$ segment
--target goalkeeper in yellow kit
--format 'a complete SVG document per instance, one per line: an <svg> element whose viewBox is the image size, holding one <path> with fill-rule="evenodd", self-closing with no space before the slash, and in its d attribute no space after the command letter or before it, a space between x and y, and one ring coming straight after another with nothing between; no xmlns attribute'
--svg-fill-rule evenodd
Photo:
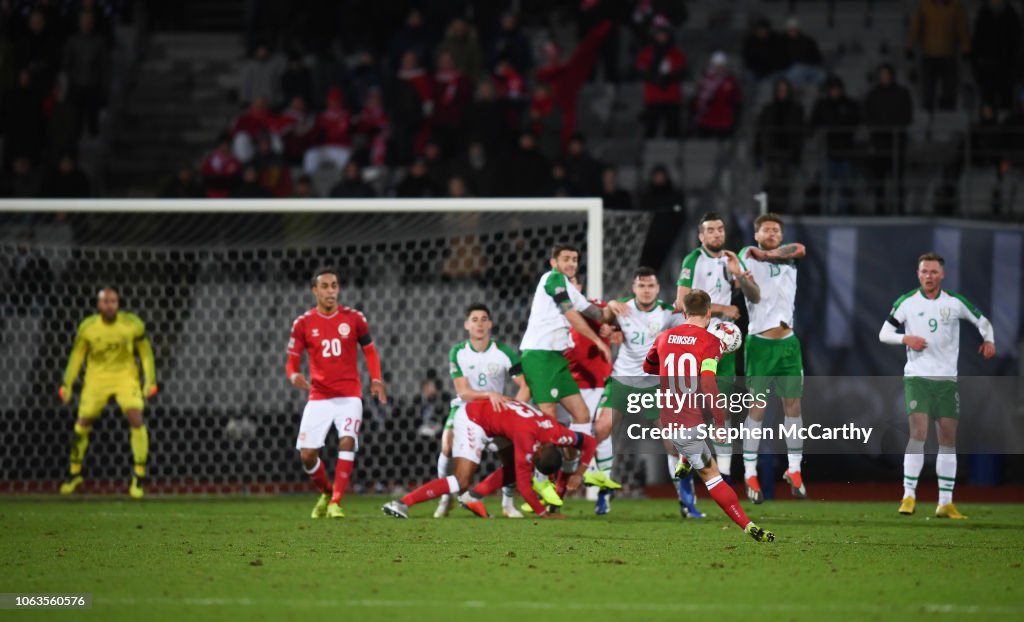
<svg viewBox="0 0 1024 622"><path fill-rule="evenodd" d="M130 426L130 440L134 462L134 469L129 494L136 499L143 497L148 453L148 432L143 420L144 397L153 397L157 392L153 351L142 320L135 314L119 310L119 294L113 287L106 287L99 292L97 298L97 313L85 318L79 325L59 394L64 404L70 404L73 398L73 385L79 374L83 361L87 364L79 402L78 415L71 441L69 472L60 488L60 494L71 494L83 481L82 466L93 422L98 418L111 397L115 398ZM138 369L135 359L136 352L141 362L145 383L140 387Z"/></svg>

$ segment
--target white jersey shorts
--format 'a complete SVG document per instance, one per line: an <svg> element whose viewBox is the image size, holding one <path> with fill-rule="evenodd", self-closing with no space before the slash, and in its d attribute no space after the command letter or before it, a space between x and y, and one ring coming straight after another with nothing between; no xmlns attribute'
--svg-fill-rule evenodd
<svg viewBox="0 0 1024 622"><path fill-rule="evenodd" d="M362 399L357 397L337 397L321 400L309 400L305 406L296 443L296 449L318 449L324 446L324 442L332 424L337 430L339 438L347 437L358 438L363 416L363 406Z"/></svg>
<svg viewBox="0 0 1024 622"><path fill-rule="evenodd" d="M492 441L482 427L469 419L464 405L458 408L454 416L452 457L470 460L476 464L480 464L482 453Z"/></svg>

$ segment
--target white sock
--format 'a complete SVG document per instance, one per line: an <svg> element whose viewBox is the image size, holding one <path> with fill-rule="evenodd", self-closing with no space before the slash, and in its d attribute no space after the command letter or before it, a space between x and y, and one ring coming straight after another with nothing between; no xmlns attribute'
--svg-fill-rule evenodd
<svg viewBox="0 0 1024 622"><path fill-rule="evenodd" d="M904 459L904 497L916 498L916 488L920 474L922 470L924 462L924 441L918 441L910 439L907 444Z"/></svg>
<svg viewBox="0 0 1024 622"><path fill-rule="evenodd" d="M580 460L579 453L577 456L570 460L564 460L561 469L562 472L569 474L575 473L579 466Z"/></svg>
<svg viewBox="0 0 1024 622"><path fill-rule="evenodd" d="M457 478L453 475L451 475L446 477L447 482L449 487L449 493L454 494L459 492L459 484Z"/></svg>
<svg viewBox="0 0 1024 622"><path fill-rule="evenodd" d="M936 472L938 477L939 499L938 501L939 505L944 505L952 502L953 492L955 481L957 465L957 459L955 447L939 446L939 452L936 458Z"/></svg>
<svg viewBox="0 0 1024 622"><path fill-rule="evenodd" d="M516 488L515 485L502 486L502 505L510 504L514 503L514 496L516 492Z"/></svg>
<svg viewBox="0 0 1024 622"><path fill-rule="evenodd" d="M448 468L451 458L443 453L439 453L437 461L437 474L438 478L444 478L448 476Z"/></svg>
<svg viewBox="0 0 1024 622"><path fill-rule="evenodd" d="M595 465L596 469L603 471L607 477L611 477L611 472L614 465L614 458L613 443L611 435L597 445L595 456Z"/></svg>
<svg viewBox="0 0 1024 622"><path fill-rule="evenodd" d="M724 443L712 442L713 447L715 451L718 468L721 474L727 476L731 476L731 465L733 452L731 442L728 441ZM725 423L727 429L730 425L730 419L726 416Z"/></svg>
<svg viewBox="0 0 1024 622"><path fill-rule="evenodd" d="M757 459L760 439L756 438L744 438L742 444L743 444L744 478L756 477L757 473ZM749 415L743 425L752 432L761 429L763 421L755 421Z"/></svg>
<svg viewBox="0 0 1024 622"><path fill-rule="evenodd" d="M675 453L671 453L666 455L667 463L668 468L670 477L675 477L675 470L679 462L679 458Z"/></svg>
<svg viewBox="0 0 1024 622"><path fill-rule="evenodd" d="M584 423L572 423L569 425L569 429L574 432L577 432L589 436L593 436L593 431L592 424L588 422Z"/></svg>
<svg viewBox="0 0 1024 622"><path fill-rule="evenodd" d="M800 467L803 453L802 440L798 438L794 438L787 436L786 441L788 461L788 470L791 472L800 472ZM803 425L802 416L800 417L784 417L784 425L789 429L795 426L797 430L803 430Z"/></svg>

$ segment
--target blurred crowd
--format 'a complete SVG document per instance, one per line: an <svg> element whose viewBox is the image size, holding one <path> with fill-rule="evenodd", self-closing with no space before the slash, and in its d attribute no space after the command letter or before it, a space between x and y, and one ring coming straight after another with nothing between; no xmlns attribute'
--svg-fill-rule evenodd
<svg viewBox="0 0 1024 622"><path fill-rule="evenodd" d="M110 54L114 44L114 24L126 7L115 0L0 0L0 131L2 135L2 171L0 175L0 196L20 198L49 197L87 197L92 195L91 182L77 165L79 145L83 136L95 137L99 130L100 113L108 99L110 84Z"/></svg>

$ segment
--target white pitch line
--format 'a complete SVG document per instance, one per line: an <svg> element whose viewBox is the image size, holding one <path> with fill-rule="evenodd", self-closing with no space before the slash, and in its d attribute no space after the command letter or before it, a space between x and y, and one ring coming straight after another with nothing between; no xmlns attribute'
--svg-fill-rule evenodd
<svg viewBox="0 0 1024 622"><path fill-rule="evenodd" d="M93 606L125 606L150 605L213 607L247 607L286 606L290 608L325 608L354 607L375 609L404 608L444 609L460 608L475 610L489 608L555 611L575 610L582 611L635 611L693 613L743 610L747 611L802 612L832 611L836 612L891 613L896 610L937 614L976 615L1024 615L1024 605L1001 606L933 603L904 604L900 606L865 603L830 603L826 604L768 603L758 604L736 603L608 603L586 602L555 603L531 601L427 600L354 599L350 600L275 600L243 598L114 598L96 597Z"/></svg>

